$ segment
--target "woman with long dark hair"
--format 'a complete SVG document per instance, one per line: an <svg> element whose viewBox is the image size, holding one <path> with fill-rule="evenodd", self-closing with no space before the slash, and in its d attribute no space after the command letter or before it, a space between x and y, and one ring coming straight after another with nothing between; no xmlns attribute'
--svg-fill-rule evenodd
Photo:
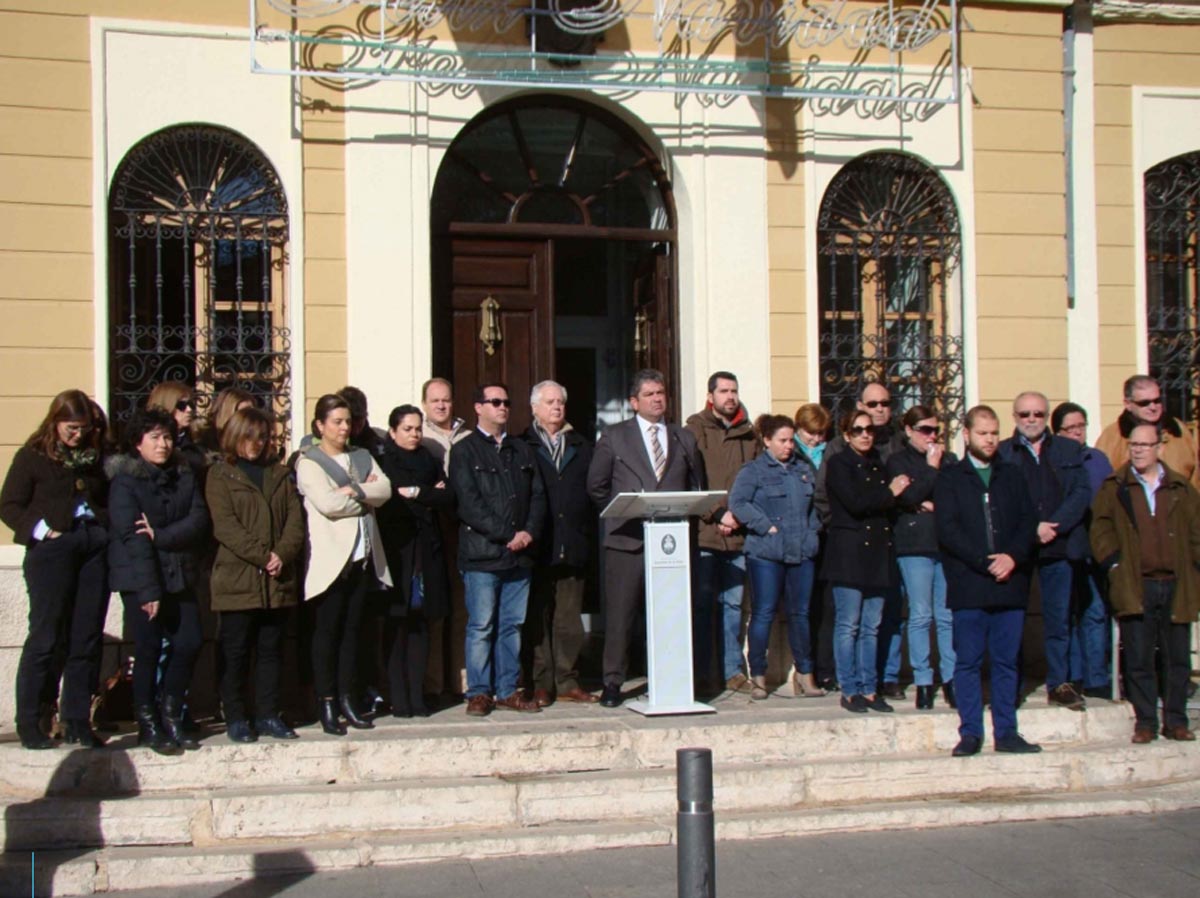
<svg viewBox="0 0 1200 898"><path fill-rule="evenodd" d="M184 700L203 638L195 589L200 557L208 541L209 519L196 473L175 446L177 419L159 408L136 411L125 430L126 452L109 459L111 538L108 551L111 587L120 592L134 639L133 693L139 743L165 754L199 747L198 742L183 729ZM161 717L154 698L161 662Z"/></svg>
<svg viewBox="0 0 1200 898"><path fill-rule="evenodd" d="M389 567L394 584L388 595L390 645L388 667L393 715L397 717L428 716L421 691L429 653L429 623L444 618L448 612L449 583L436 512L453 507L454 493L446 485L443 467L423 445L423 414L414 405L401 405L392 410L388 422L388 440L384 443L380 464L391 484L392 496L379 510L378 517Z"/></svg>
<svg viewBox="0 0 1200 898"><path fill-rule="evenodd" d="M372 728L374 724L362 717L354 705L359 629L368 591L377 584L393 586L374 510L392 496L390 481L368 451L350 447L351 414L348 402L338 394L326 394L317 401L312 426L316 442L299 453L295 467L298 487L307 510L309 561L305 584L305 599L315 604L312 656L320 722L326 734L346 735L338 710L354 728Z"/></svg>
<svg viewBox="0 0 1200 898"><path fill-rule="evenodd" d="M106 564L108 485L103 470L104 432L97 422L94 404L84 392L73 389L57 394L40 426L16 453L0 493L0 519L13 530L16 543L26 547L23 568L29 599L28 633L19 661L16 682L16 720L19 742L27 749L47 749L55 745L39 726L41 702L55 693L55 656L65 650L60 714L68 742L91 748L102 744L90 725L91 697L96 688L104 620L108 604Z"/></svg>
<svg viewBox="0 0 1200 898"><path fill-rule="evenodd" d="M288 470L271 455L272 416L254 408L243 408L226 420L222 428L222 459L210 469L205 490L218 546L210 580L211 608L220 614L219 634L224 665L219 687L229 740L250 743L262 735L291 740L298 736L280 717L281 651L283 632L290 609L297 605L299 588L297 562L306 540L302 507ZM250 724L243 692L252 648L255 656L255 725Z"/></svg>

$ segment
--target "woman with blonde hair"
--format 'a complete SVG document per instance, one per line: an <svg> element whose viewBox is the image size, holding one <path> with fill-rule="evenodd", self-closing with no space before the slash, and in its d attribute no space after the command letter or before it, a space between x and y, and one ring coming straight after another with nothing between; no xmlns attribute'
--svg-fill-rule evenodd
<svg viewBox="0 0 1200 898"><path fill-rule="evenodd" d="M158 409L171 415L175 421L177 433L175 447L201 479L212 460L197 439L200 428L197 394L189 384L174 379L158 383L151 391L145 403L146 409Z"/></svg>

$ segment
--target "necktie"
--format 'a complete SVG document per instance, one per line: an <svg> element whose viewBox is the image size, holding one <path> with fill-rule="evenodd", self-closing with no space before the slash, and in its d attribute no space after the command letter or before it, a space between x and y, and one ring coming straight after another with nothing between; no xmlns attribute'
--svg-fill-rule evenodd
<svg viewBox="0 0 1200 898"><path fill-rule="evenodd" d="M658 425L651 425L650 430L650 438L654 469L657 482L661 480L665 471L666 457L658 436Z"/></svg>

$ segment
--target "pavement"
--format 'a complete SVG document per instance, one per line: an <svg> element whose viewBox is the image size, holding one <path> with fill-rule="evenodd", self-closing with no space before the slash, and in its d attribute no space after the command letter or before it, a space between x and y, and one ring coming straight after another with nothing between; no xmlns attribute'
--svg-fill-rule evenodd
<svg viewBox="0 0 1200 898"><path fill-rule="evenodd" d="M829 898L833 896L870 896L874 898L1134 898L1196 898L1200 893L1200 857L1195 836L1200 830L1200 809L1169 814L978 826L948 829L854 833L717 844L716 895L720 898ZM547 857L447 862L284 877L168 890L171 898L530 898L670 898L677 895L675 846L659 848L620 849ZM163 898L164 889L119 892L120 898Z"/></svg>

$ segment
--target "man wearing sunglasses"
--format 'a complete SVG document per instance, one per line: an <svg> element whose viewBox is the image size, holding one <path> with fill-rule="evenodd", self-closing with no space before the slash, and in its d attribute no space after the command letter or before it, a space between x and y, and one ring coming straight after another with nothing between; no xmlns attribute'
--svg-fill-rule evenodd
<svg viewBox="0 0 1200 898"><path fill-rule="evenodd" d="M1152 424L1162 431L1163 443L1159 453L1162 462L1195 486L1200 488L1200 467L1197 460L1197 447L1185 425L1178 419L1165 416L1162 392L1158 382L1150 376L1139 374L1127 379L1124 384L1124 410L1117 420L1103 431L1094 445L1109 458L1114 470L1130 461L1129 442L1132 429L1139 424Z"/></svg>
<svg viewBox="0 0 1200 898"><path fill-rule="evenodd" d="M1023 474L1038 515L1036 569L1041 592L1046 670L1046 685L1049 704L1083 711L1086 702L1072 682L1082 678L1082 671L1070 672L1070 633L1073 569L1072 562L1080 562L1088 556L1088 537L1083 523L1091 502L1091 488L1083 462L1081 445L1076 441L1049 433L1049 403L1044 394L1036 391L1024 391L1013 402L1014 435L999 444L998 458L1017 467Z"/></svg>
<svg viewBox="0 0 1200 898"><path fill-rule="evenodd" d="M528 713L542 710L535 701L526 700L517 687L520 668L520 636L527 609L534 556L532 545L541 536L546 512L544 484L532 449L522 437L507 433L510 403L507 387L499 382L476 387L474 407L478 427L450 453L449 479L456 496L459 521L458 567L463 576L467 612L466 653L468 716L487 716L495 707Z"/></svg>

